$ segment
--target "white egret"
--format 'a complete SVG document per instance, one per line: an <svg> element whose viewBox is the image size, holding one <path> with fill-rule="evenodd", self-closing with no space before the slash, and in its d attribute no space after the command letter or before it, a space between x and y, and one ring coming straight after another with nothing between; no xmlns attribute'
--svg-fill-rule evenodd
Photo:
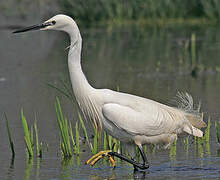
<svg viewBox="0 0 220 180"><path fill-rule="evenodd" d="M164 143L166 148L177 139L178 134L185 132L194 136L203 137L203 132L199 129L206 126L199 113L193 110L193 101L191 96L187 94L183 94L179 93L179 108L168 106L152 100L136 96L107 89L95 89L89 84L81 68L81 55L82 39L77 25L71 17L64 15L57 15L43 23L18 30L13 33L19 33L32 30L57 30L66 32L69 36L71 42L68 57L68 64L71 81L74 93L79 106L86 118L90 119L99 129L104 129L109 134L123 142L136 144L140 151L143 160L143 164L135 161L115 152L109 151L103 151L89 160L88 164L98 157L107 156L116 156L134 165L134 169L146 169L149 167L145 153L143 152L142 145L149 143Z"/></svg>

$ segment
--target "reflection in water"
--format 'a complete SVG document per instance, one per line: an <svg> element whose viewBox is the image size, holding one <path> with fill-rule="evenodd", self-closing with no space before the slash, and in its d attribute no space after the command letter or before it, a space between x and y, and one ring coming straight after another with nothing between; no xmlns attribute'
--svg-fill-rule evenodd
<svg viewBox="0 0 220 180"><path fill-rule="evenodd" d="M7 176L7 178L5 179L9 180L13 179L14 175L14 157L12 156L10 163L10 165L8 169Z"/></svg>
<svg viewBox="0 0 220 180"><path fill-rule="evenodd" d="M24 173L24 180L29 180L32 178L30 178L32 174L33 166L33 158L29 158L27 155L26 162L26 167Z"/></svg>
<svg viewBox="0 0 220 180"><path fill-rule="evenodd" d="M68 178L72 177L72 168L74 164L74 158L72 157L70 158L66 158L62 160L61 165L62 166L61 179L70 179Z"/></svg>
<svg viewBox="0 0 220 180"><path fill-rule="evenodd" d="M42 160L41 158L37 158L36 161L36 176L35 174L36 180L40 180L40 164Z"/></svg>
<svg viewBox="0 0 220 180"><path fill-rule="evenodd" d="M176 159L176 145L177 141L175 139L175 142L171 145L170 150L170 159L171 161L175 161Z"/></svg>
<svg viewBox="0 0 220 180"><path fill-rule="evenodd" d="M144 180L145 179L147 174L149 174L149 171L143 172L134 171L133 176L133 177L135 180L138 179Z"/></svg>

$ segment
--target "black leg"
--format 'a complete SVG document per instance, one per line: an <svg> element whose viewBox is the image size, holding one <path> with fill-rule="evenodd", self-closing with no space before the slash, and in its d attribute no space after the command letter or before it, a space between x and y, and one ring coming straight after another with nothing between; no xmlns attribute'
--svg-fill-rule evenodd
<svg viewBox="0 0 220 180"><path fill-rule="evenodd" d="M144 152L143 153L143 149L142 146L138 146L139 150L141 154L141 156L143 160L143 165L148 165L149 167L149 164L146 156Z"/></svg>
<svg viewBox="0 0 220 180"><path fill-rule="evenodd" d="M120 154L116 152L111 152L107 153L111 156L114 156L120 158L120 159L125 161L133 165L135 170L138 170L138 168L142 170L145 170L149 168L148 162L146 157L142 149L143 148L138 146L142 157L144 162L143 164L139 163L132 159L130 159L127 157Z"/></svg>

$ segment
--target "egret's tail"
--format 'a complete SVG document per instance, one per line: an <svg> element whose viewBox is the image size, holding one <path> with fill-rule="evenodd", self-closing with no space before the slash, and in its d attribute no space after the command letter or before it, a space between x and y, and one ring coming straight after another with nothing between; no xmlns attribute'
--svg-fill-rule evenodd
<svg viewBox="0 0 220 180"><path fill-rule="evenodd" d="M185 125L183 129L183 131L194 136L201 137L203 136L203 132L199 129L194 127L194 126L189 127L189 125Z"/></svg>
<svg viewBox="0 0 220 180"><path fill-rule="evenodd" d="M199 108L194 109L193 99L192 96L187 93L183 93L179 92L178 91L176 101L179 109L180 109L185 112L184 113L185 118L187 119L189 123L184 126L183 131L184 131L195 136L201 137L203 136L203 132L199 129L206 127L206 123L203 120L202 114L199 112L200 108L200 103L198 107Z"/></svg>
<svg viewBox="0 0 220 180"><path fill-rule="evenodd" d="M188 119L192 126L196 127L197 128L203 128L207 126L205 122L204 122L202 117L203 116L194 114L186 113L185 117Z"/></svg>

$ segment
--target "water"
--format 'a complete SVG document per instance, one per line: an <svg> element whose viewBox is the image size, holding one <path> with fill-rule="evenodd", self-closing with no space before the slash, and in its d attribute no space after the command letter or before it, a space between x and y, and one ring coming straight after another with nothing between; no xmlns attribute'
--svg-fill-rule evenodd
<svg viewBox="0 0 220 180"><path fill-rule="evenodd" d="M60 32L32 32L13 36L9 30L1 30L0 53L1 64L0 69L0 116L3 112L7 113L12 131L16 154L14 163L11 163L10 151L5 123L2 119L0 123L0 137L1 141L0 150L0 179L49 179L53 180L64 179L129 179L138 178L161 179L214 179L219 177L220 165L219 148L215 140L215 133L214 122L220 119L219 105L220 95L220 60L220 42L219 27L211 26L185 26L177 25L163 27L129 26L110 28L92 28L88 29L81 27L83 40L83 68L90 83L97 88L108 88L115 89L119 87L120 91L150 98L165 103L170 104L177 91L188 91L194 98L197 103L200 99L202 103L202 110L205 114L205 119L207 123L207 117L211 116L211 128L210 143L206 144L199 148L191 138L188 152L185 148L182 136L177 142L176 151L172 154L167 150L149 151L147 155L151 166L145 174L133 174L133 167L124 162L116 161L117 167L114 171L105 161L99 163L94 167L85 166L84 163L91 155L86 144L81 146L81 150L85 151L78 157L74 156L70 161L62 161L59 145L59 135L54 108L55 96L59 95L55 90L48 87L47 82L61 86L60 79L68 79L67 58L67 52L64 48L68 46L68 39L66 35ZM20 113L22 107L30 125L33 124L35 112L37 116L40 140L49 144L49 151L45 147L42 160L35 158L30 162L26 157ZM76 107L72 108L71 103L63 97L64 111L67 118L76 120ZM195 51L192 51L191 35L195 33ZM91 127L87 125L90 135L92 131Z"/></svg>

